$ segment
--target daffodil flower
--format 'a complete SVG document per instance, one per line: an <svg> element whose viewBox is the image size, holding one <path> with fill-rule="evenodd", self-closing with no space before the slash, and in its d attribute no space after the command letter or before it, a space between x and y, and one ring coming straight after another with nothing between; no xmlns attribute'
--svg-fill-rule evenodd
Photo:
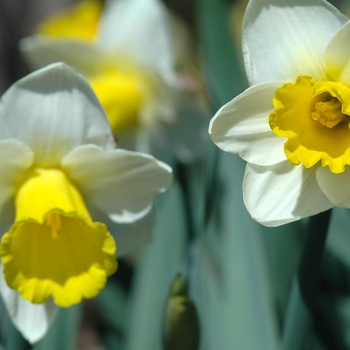
<svg viewBox="0 0 350 350"><path fill-rule="evenodd" d="M245 173L243 187L245 204L252 217L266 226L276 226L319 213L335 206L350 207L350 51L348 43L350 39L350 24L347 18L325 0L273 0L250 0L246 11L243 29L243 52L246 71L251 87L220 109L211 121L209 129L212 139L223 150L238 154L248 162Z"/></svg>
<svg viewBox="0 0 350 350"><path fill-rule="evenodd" d="M171 182L172 174L170 167L150 156L134 152L116 149L114 138L104 112L88 82L71 68L61 63L57 63L37 71L18 81L4 94L0 102L0 190L0 225L2 237L0 248L1 260L3 274L0 279L0 290L11 317L18 328L29 341L35 342L44 335L53 319L58 307L68 307L87 298L94 298L104 286L108 277L117 270L116 243L119 233L117 223L133 223L148 214L152 206L152 197L164 192ZM124 236L123 245L128 244ZM120 247L125 251L128 247Z"/></svg>
<svg viewBox="0 0 350 350"><path fill-rule="evenodd" d="M190 138L184 137L182 132L176 133L176 139L186 139L181 143L184 150L178 151L177 143L171 142L173 138L172 125L176 128L182 120L181 129L188 118L185 114L180 122L180 119L187 107L195 111L197 123L204 127L207 122L199 106L195 107L194 96L190 94L184 83L175 70L176 61L174 49L174 42L170 27L170 18L164 5L158 0L113 0L108 3L103 11L97 1L84 0L75 6L50 17L39 25L37 34L25 39L20 43L20 47L31 67L36 69L57 61L62 61L74 67L87 78L105 109L112 128L118 139L118 144L123 147L150 152L173 145L174 153L184 159L190 159L193 152L194 139L192 134ZM163 136L170 142L162 142ZM202 138L202 132L197 139ZM189 142L192 147L186 147ZM197 127L201 131L205 128Z"/></svg>

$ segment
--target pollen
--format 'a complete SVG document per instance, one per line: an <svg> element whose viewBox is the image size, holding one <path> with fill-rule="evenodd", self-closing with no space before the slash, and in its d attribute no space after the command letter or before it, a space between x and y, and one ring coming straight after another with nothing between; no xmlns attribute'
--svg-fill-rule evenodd
<svg viewBox="0 0 350 350"><path fill-rule="evenodd" d="M328 128L332 128L343 122L349 122L349 116L343 114L341 110L342 106L340 102L337 98L333 97L328 101L320 101L315 104L315 111L311 115L312 119L319 122L319 123Z"/></svg>

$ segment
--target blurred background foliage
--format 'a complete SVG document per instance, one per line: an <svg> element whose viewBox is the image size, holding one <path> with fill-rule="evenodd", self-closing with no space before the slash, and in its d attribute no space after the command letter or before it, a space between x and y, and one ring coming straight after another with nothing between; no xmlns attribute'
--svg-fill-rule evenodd
<svg viewBox="0 0 350 350"><path fill-rule="evenodd" d="M176 274L181 273L186 281L188 294L196 308L200 326L199 349L203 350L350 349L350 233L350 214L348 210L334 209L329 220L328 214L277 228L265 228L252 220L244 207L241 189L245 163L236 156L222 152L209 142L202 158L189 164L177 163L174 168L175 180L170 190L155 201L156 219L152 241L141 250L121 259L118 272L110 278L106 288L94 299L61 311L47 335L35 345L28 344L13 326L2 303L0 309L1 344L4 349L22 350L55 350L92 349L152 350L171 349L163 341L165 323L170 322L165 316L165 308L174 296L168 294ZM188 27L195 50L195 65L204 88L207 107L212 115L223 105L247 87L242 61L240 42L242 20L247 0L164 0L169 10ZM18 50L17 44L20 39L32 33L35 27L44 17L73 2L72 0L0 0L0 89L1 93L12 83L29 72ZM350 5L348 1L334 0L333 4L349 15ZM325 254L315 248L327 231L329 225ZM304 296L310 285L315 287L310 300ZM186 328L196 327L196 321L190 317Z"/></svg>

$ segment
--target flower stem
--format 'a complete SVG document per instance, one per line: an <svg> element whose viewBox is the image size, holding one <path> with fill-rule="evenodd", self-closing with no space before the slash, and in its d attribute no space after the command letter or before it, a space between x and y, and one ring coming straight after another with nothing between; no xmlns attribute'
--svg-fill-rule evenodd
<svg viewBox="0 0 350 350"><path fill-rule="evenodd" d="M326 349L341 350L347 348L342 338L339 333L339 329L333 325L333 320L331 319L323 298L320 288L321 276L321 268L325 247L329 224L331 216L331 209L310 218L307 229L307 235L306 240L301 257L298 273L298 280L302 297L310 313L315 331L326 348Z"/></svg>
<svg viewBox="0 0 350 350"><path fill-rule="evenodd" d="M315 296L317 296L319 287L321 263L322 261L331 214L331 210L327 211L314 216L310 217L307 229L307 235L302 254L298 271L298 277L300 285L301 293L306 303L309 305L313 304Z"/></svg>

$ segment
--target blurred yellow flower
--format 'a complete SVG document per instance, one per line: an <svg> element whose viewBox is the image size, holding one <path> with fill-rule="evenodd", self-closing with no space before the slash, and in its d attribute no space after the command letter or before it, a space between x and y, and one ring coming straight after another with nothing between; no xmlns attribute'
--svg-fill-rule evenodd
<svg viewBox="0 0 350 350"><path fill-rule="evenodd" d="M47 19L39 26L36 34L26 38L20 42L20 47L31 68L36 69L60 60L74 67L87 78L105 109L112 129L118 140L118 146L154 154L168 162L172 162L176 159L187 163L205 155L205 145L208 140L205 136L208 120L208 114L198 102L200 86L189 74L189 61L193 66L193 44L183 26L171 16L161 0L111 0L106 2L97 24L91 18L96 18L99 12L98 5L92 0L83 0ZM87 25L91 26L86 31L90 39L79 35ZM66 31L70 31L71 35L66 35Z"/></svg>
<svg viewBox="0 0 350 350"><path fill-rule="evenodd" d="M146 128L161 119L173 118L175 100L174 97L177 86L174 69L172 41L169 31L167 14L162 4L156 0L150 0L110 1L102 13L100 2L92 0L84 0L48 18L37 27L37 35L28 38L22 42L21 47L33 68L38 68L56 61L62 61L77 68L88 79L99 99L105 109L113 131L117 133L128 128Z"/></svg>
<svg viewBox="0 0 350 350"><path fill-rule="evenodd" d="M92 0L84 0L74 5L70 8L54 14L37 26L37 34L43 34L55 37L72 37L90 40L95 38L97 32L98 24L102 10L102 5L100 1Z"/></svg>

